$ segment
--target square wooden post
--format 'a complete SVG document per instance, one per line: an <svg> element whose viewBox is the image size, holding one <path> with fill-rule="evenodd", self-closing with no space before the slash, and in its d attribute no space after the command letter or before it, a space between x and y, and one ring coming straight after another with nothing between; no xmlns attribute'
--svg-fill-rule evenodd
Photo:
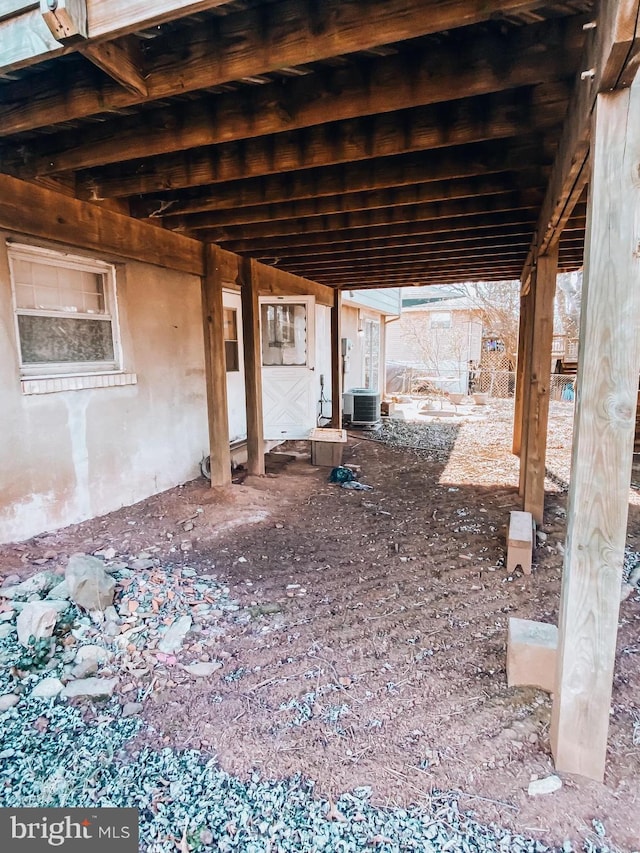
<svg viewBox="0 0 640 853"><path fill-rule="evenodd" d="M331 315L331 415L330 427L338 429L342 426L342 366L341 331L342 291L336 288L334 295L334 303Z"/></svg>
<svg viewBox="0 0 640 853"><path fill-rule="evenodd" d="M604 777L619 610L621 577L626 530L640 352L640 82L640 75L630 89L598 94L594 113L591 140L591 175L581 319L579 365L568 516L568 528L560 608L558 662L551 728L551 742L557 770L580 774L599 781Z"/></svg>
<svg viewBox="0 0 640 853"><path fill-rule="evenodd" d="M513 433L512 440L512 451L514 455L520 455L522 438L523 402L523 388L525 353L525 327L527 311L527 295L520 295L520 306L518 340L518 349L517 354L514 405Z"/></svg>
<svg viewBox="0 0 640 853"><path fill-rule="evenodd" d="M258 292L258 265L255 260L244 257L241 261L241 289L246 398L248 469L250 474L261 476L265 474L263 412L262 395L262 368L259 301Z"/></svg>
<svg viewBox="0 0 640 853"><path fill-rule="evenodd" d="M542 525L544 509L544 489L550 385L551 359L553 336L554 302L558 267L558 244L545 254L538 256L535 289L533 296L533 315L531 348L528 366L529 379L528 408L523 411L527 423L524 486L524 511L530 512L535 522Z"/></svg>
<svg viewBox="0 0 640 853"><path fill-rule="evenodd" d="M223 293L219 247L209 244L204 247L204 265L205 273L202 279L202 303L208 421L211 486L228 486L231 482L231 468L227 400L227 384L224 339Z"/></svg>
<svg viewBox="0 0 640 853"><path fill-rule="evenodd" d="M519 495L524 498L527 464L528 436L529 420L528 416L531 386L531 366L533 339L535 297L537 270L537 257L536 262L531 273L530 288L528 293L521 302L524 318L522 353L520 408L519 416L520 430L520 440Z"/></svg>

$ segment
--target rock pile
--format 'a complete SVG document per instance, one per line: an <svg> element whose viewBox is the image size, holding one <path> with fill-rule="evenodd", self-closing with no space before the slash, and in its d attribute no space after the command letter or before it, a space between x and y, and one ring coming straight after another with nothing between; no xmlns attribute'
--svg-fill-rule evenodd
<svg viewBox="0 0 640 853"><path fill-rule="evenodd" d="M42 571L20 583L9 582L0 588L0 713L18 705L24 697L47 701L85 697L93 700L117 695L127 717L142 710L141 696L180 680L209 677L224 665L214 655L224 630L222 620L247 621L252 617L227 597L230 590L219 583L215 575L199 575L188 567L161 566L146 553L127 560L116 560L116 552L110 549L99 557L80 553L70 557L63 581L57 573Z"/></svg>

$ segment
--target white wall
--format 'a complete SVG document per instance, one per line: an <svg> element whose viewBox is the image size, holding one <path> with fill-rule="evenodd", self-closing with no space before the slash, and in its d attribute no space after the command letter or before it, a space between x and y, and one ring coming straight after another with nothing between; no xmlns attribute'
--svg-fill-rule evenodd
<svg viewBox="0 0 640 853"><path fill-rule="evenodd" d="M115 510L193 478L199 473L199 463L208 446L203 345L199 278L132 261L118 266L118 302L125 372L137 375L137 384L27 395L21 387L5 235L0 235L0 474L0 542L18 540Z"/></svg>

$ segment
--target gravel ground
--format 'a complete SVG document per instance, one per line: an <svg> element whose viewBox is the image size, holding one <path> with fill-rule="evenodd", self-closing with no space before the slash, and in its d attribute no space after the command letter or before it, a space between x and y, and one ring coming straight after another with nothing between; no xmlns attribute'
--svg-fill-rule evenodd
<svg viewBox="0 0 640 853"><path fill-rule="evenodd" d="M452 420L391 421L378 433L353 433L345 456L373 492L349 492L327 482L327 471L311 467L307 457L276 466L265 479L248 478L226 498L198 481L96 520L0 550L1 573L29 576L44 567L61 573L70 553L114 551L124 564L143 558L154 565L134 575L118 572L117 607L126 607L125 627L135 632L148 618L146 597L152 604L169 573L182 577L179 596L158 603L157 617L194 605L211 613L176 656L158 655L152 639L129 642L107 665L111 676L123 662L117 694L105 702L36 700L30 692L52 670L35 661L26 676L14 670L28 666L11 633L1 636L0 692L17 691L20 704L0 714L0 806L135 806L141 813L141 852L152 853L379 851L487 853L636 851L640 828L636 785L640 770L640 702L637 633L640 597L633 593L622 607L607 777L603 786L567 777L557 794L528 798L528 781L553 772L548 741L549 698L538 691L508 689L504 677L504 640L508 617L557 619L571 434L571 406L552 402L548 461L546 543L537 549L532 579L506 575L501 527L517 500L517 460L510 454L511 406L497 401L483 413L466 406ZM640 541L637 493L632 493L626 576L637 564ZM183 665L203 659L221 661L221 670L205 680L186 677ZM73 620L85 620L81 642L96 642L84 615L73 613ZM144 705L139 717L123 717L125 702ZM206 606L191 593L206 578ZM234 611L218 606L217 585L223 600L239 603Z"/></svg>

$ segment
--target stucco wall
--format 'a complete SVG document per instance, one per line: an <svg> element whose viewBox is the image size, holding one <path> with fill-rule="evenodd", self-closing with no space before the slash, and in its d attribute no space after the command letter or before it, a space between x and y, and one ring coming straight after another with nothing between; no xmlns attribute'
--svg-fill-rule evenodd
<svg viewBox="0 0 640 853"><path fill-rule="evenodd" d="M29 395L22 393L5 238L0 232L0 507L0 542L18 540L112 511L195 477L208 443L199 278L135 262L118 265L117 292L125 371L137 374L137 384Z"/></svg>

